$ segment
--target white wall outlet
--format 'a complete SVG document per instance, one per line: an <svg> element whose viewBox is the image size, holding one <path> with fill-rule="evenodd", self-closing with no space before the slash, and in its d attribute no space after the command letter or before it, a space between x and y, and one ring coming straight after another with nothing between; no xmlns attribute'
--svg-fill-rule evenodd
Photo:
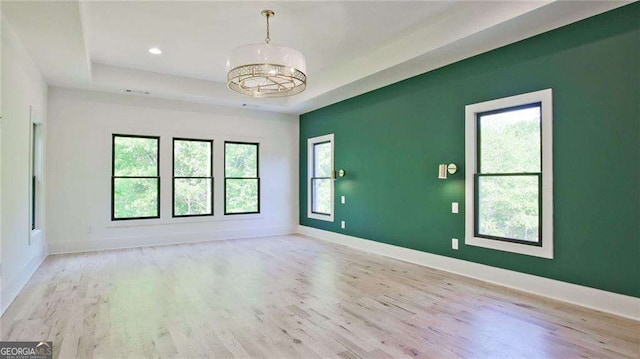
<svg viewBox="0 0 640 359"><path fill-rule="evenodd" d="M93 230L91 226L87 226L87 233L90 234L91 234Z"/></svg>
<svg viewBox="0 0 640 359"><path fill-rule="evenodd" d="M456 213L457 214L459 210L458 202L452 202L452 213Z"/></svg>
<svg viewBox="0 0 640 359"><path fill-rule="evenodd" d="M452 249L457 250L459 249L459 245L458 241L459 242L457 238L452 238Z"/></svg>
<svg viewBox="0 0 640 359"><path fill-rule="evenodd" d="M345 196L341 196L341 203L344 204L346 203L346 199Z"/></svg>
<svg viewBox="0 0 640 359"><path fill-rule="evenodd" d="M344 229L346 228L346 223L345 221L341 221L341 228Z"/></svg>

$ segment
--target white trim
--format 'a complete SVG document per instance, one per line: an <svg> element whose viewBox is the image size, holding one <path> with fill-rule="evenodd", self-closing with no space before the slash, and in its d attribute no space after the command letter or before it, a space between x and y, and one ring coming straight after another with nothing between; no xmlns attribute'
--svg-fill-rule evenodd
<svg viewBox="0 0 640 359"><path fill-rule="evenodd" d="M174 225L200 223L208 223L219 222L261 220L266 218L265 214L259 213L254 214L219 215L184 217L157 218L140 220L123 220L109 221L104 227L108 229L113 228L144 227L151 226Z"/></svg>
<svg viewBox="0 0 640 359"><path fill-rule="evenodd" d="M34 175L34 171L35 163L34 158L35 154L33 150L35 145L35 136L34 125L36 125L34 117L34 110L32 105L29 105L29 148L28 152L29 160L28 165L29 163L28 192L28 226L30 235L29 236L27 242L30 247L31 243L31 239L32 237L31 232L33 231L32 224L32 219L34 215L33 190L32 179Z"/></svg>
<svg viewBox="0 0 640 359"><path fill-rule="evenodd" d="M47 256L45 250L34 257L8 284L0 289L0 317L12 303L35 273Z"/></svg>
<svg viewBox="0 0 640 359"><path fill-rule="evenodd" d="M540 257L549 259L553 259L554 238L553 233L553 167L552 128L553 118L552 89L538 91L465 106L465 134L466 138L465 145L466 178L465 185L465 244L504 251ZM476 114L483 112L527 104L541 102L542 155L542 247L475 237L474 232L475 211L474 200L474 175L477 169L476 158L476 132Z"/></svg>
<svg viewBox="0 0 640 359"><path fill-rule="evenodd" d="M291 234L295 232L295 228L290 226L280 226L248 228L240 226L236 229L201 232L179 233L164 235L159 235L128 237L113 237L96 240L90 240L55 242L49 243L49 254L55 254L85 252L117 249L136 248L150 246L205 242L210 241L260 237Z"/></svg>
<svg viewBox="0 0 640 359"><path fill-rule="evenodd" d="M306 174L307 182L307 217L314 219L332 222L334 221L335 206L334 191L334 182L331 180L331 211L330 215L323 215L312 212L312 195L311 176L313 172L313 148L314 144L325 142L330 142L331 146L331 156L332 172L334 167L334 134L329 134L327 135L319 136L308 139L307 152L307 176Z"/></svg>
<svg viewBox="0 0 640 359"><path fill-rule="evenodd" d="M405 248L355 237L304 226L298 226L298 233L311 237L416 264L449 272L507 287L580 306L605 312L640 321L640 298L633 297L565 282L485 265L458 259Z"/></svg>

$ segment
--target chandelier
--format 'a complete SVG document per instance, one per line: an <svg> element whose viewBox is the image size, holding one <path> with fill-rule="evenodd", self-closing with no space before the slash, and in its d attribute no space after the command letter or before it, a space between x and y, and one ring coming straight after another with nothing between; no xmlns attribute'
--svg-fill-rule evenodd
<svg viewBox="0 0 640 359"><path fill-rule="evenodd" d="M276 14L270 10L264 10L260 13L266 17L266 36L264 44L251 44L235 48L229 55L227 61L227 84L230 89L242 94L254 97L280 97L296 95L306 89L306 63L303 54L298 50L283 46L270 44L269 19Z"/></svg>

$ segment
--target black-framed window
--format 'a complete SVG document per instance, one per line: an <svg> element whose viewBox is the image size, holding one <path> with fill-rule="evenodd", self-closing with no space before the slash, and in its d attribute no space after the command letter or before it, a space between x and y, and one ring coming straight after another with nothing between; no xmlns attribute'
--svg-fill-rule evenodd
<svg viewBox="0 0 640 359"><path fill-rule="evenodd" d="M224 195L225 199L224 204L224 211L225 215L238 214L251 214L260 212L260 188L259 165L259 143L239 142L226 141L224 151Z"/></svg>
<svg viewBox="0 0 640 359"><path fill-rule="evenodd" d="M151 136L112 134L112 184L111 189L112 207L112 220L123 220L160 218L160 177L159 173L160 147L160 137Z"/></svg>
<svg viewBox="0 0 640 359"><path fill-rule="evenodd" d="M173 197L173 208L172 213L173 217L209 216L213 215L213 188L214 183L213 174L213 140L178 138L173 138L173 183L172 187Z"/></svg>
<svg viewBox="0 0 640 359"><path fill-rule="evenodd" d="M542 247L542 106L540 102L528 104L483 112L476 115L477 172L474 177L475 237L506 241Z"/></svg>
<svg viewBox="0 0 640 359"><path fill-rule="evenodd" d="M312 148L312 172L310 180L311 182L311 213L321 215L330 216L332 207L332 192L331 188L333 179L332 178L333 165L332 162L332 143L329 139L328 141L313 143Z"/></svg>

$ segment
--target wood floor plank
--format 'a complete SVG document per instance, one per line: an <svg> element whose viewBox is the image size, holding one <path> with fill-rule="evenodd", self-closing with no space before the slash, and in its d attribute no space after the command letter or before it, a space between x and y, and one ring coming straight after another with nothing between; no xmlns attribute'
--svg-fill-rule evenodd
<svg viewBox="0 0 640 359"><path fill-rule="evenodd" d="M59 358L499 358L640 358L640 322L520 292L464 277L296 235L49 256L0 320L0 339L10 341L50 340L54 342L54 357Z"/></svg>

